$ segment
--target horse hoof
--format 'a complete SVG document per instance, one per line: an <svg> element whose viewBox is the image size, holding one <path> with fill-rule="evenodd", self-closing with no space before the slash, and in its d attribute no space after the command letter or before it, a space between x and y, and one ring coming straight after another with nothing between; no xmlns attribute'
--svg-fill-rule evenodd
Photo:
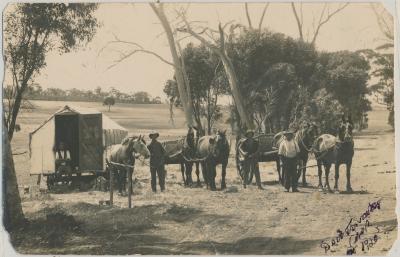
<svg viewBox="0 0 400 257"><path fill-rule="evenodd" d="M341 192L336 188L334 191L335 194L339 194Z"/></svg>
<svg viewBox="0 0 400 257"><path fill-rule="evenodd" d="M347 187L347 192L351 193L352 191L353 193L353 189L351 187Z"/></svg>

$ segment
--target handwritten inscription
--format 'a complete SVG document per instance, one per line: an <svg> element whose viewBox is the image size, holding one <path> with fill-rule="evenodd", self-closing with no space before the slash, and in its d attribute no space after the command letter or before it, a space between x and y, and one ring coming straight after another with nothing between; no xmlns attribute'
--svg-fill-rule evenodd
<svg viewBox="0 0 400 257"><path fill-rule="evenodd" d="M379 238L377 234L380 232L378 227L371 228L370 223L368 219L372 213L376 210L381 208L381 200L376 201L378 202L369 203L367 210L363 213L362 213L358 219L351 218L347 225L343 230L337 229L336 233L337 235L329 240L321 242L320 247L324 249L325 253L332 251L334 247L338 246L341 241L346 239L347 243L348 241L346 254L351 255L356 253L356 249L360 244L361 251L365 252L375 245ZM367 237L368 229L376 229L377 231L373 236Z"/></svg>

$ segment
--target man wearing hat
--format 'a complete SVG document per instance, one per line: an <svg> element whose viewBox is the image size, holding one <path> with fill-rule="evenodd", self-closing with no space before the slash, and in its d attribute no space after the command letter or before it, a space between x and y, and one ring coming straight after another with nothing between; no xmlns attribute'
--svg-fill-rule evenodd
<svg viewBox="0 0 400 257"><path fill-rule="evenodd" d="M159 137L159 133L155 131L152 131L149 135L149 136L151 140L150 145L149 143L148 148L150 152L150 161L151 183L151 187L153 192L156 192L156 184L157 176L158 174L159 183L161 191L165 191L165 171L164 167L165 159L165 150L161 143L156 139Z"/></svg>
<svg viewBox="0 0 400 257"><path fill-rule="evenodd" d="M254 173L256 180L257 185L259 189L263 189L261 185L261 181L257 157L258 146L258 142L254 138L254 130L247 130L245 134L245 138L240 141L238 148L240 155L241 164L243 169L243 186L245 189L248 182L247 180L251 171Z"/></svg>
<svg viewBox="0 0 400 257"><path fill-rule="evenodd" d="M297 185L297 156L300 151L297 143L294 139L294 129L290 129L284 132L283 131L284 138L281 142L279 146L278 154L282 160L285 185L286 190L288 193L291 186L292 188L292 192L298 192Z"/></svg>

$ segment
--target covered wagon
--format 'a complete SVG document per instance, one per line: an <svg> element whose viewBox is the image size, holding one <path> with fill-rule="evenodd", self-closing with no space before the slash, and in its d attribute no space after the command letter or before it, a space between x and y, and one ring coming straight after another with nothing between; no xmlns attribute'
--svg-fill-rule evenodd
<svg viewBox="0 0 400 257"><path fill-rule="evenodd" d="M63 145L68 151L68 162L69 170L67 179L73 176L79 176L82 174L96 174L104 171L104 162L105 156L109 147L115 144L120 144L123 138L127 136L128 132L127 130L97 110L88 108L74 107L66 105L52 115L39 126L29 134L30 175L43 175L48 177L48 185L55 182L65 176L58 176L57 160L59 151L58 146Z"/></svg>

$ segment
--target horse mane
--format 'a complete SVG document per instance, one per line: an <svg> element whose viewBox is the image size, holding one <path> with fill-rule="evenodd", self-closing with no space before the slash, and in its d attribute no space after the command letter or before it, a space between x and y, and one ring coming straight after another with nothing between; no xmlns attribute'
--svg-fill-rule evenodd
<svg viewBox="0 0 400 257"><path fill-rule="evenodd" d="M127 145L131 140L135 140L139 138L138 136L128 136L126 137L122 140L121 145ZM145 143L144 139L140 140L144 143Z"/></svg>

